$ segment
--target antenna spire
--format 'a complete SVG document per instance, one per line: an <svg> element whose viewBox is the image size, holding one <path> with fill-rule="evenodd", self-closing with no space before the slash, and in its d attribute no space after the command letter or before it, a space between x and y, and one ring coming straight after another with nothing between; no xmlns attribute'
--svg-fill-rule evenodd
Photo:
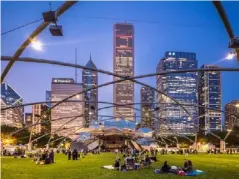
<svg viewBox="0 0 239 179"><path fill-rule="evenodd" d="M75 48L75 65L77 65L77 48ZM75 68L75 83L77 83L77 68Z"/></svg>

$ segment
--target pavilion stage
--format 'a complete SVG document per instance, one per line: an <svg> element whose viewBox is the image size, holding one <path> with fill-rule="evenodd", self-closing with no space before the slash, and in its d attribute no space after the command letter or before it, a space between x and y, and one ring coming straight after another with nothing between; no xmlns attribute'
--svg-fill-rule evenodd
<svg viewBox="0 0 239 179"><path fill-rule="evenodd" d="M83 132L87 132L90 133L92 138L99 141L99 144L102 150L111 151L113 151L117 149L120 150L126 148L136 148L137 150L141 150L141 146L135 142L138 139L144 136L143 135L143 134L134 130L126 128L122 129L120 129L116 127L112 127L108 128L97 128L99 129L91 128L85 128L78 131L78 135L79 134Z"/></svg>

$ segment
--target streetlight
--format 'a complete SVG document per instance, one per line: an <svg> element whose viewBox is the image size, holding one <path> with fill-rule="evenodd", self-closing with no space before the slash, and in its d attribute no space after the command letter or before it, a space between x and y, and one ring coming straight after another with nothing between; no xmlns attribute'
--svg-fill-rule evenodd
<svg viewBox="0 0 239 179"><path fill-rule="evenodd" d="M235 58L236 54L234 52L230 52L225 58L227 60L233 60Z"/></svg>
<svg viewBox="0 0 239 179"><path fill-rule="evenodd" d="M35 39L34 38L31 42L31 47L36 50L38 51L42 51L43 47L42 49L43 46L42 42L39 41Z"/></svg>

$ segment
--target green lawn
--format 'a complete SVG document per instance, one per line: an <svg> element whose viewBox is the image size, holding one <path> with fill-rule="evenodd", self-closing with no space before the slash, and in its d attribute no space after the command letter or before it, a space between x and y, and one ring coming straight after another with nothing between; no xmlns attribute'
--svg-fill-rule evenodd
<svg viewBox="0 0 239 179"><path fill-rule="evenodd" d="M125 172L113 171L99 168L104 165L109 165L113 163L116 156L111 153L103 153L99 155L89 155L85 158L77 161L68 161L66 155L59 154L55 156L55 164L47 165L40 166L35 164L31 159L15 159L11 157L2 157L2 179L93 179L97 178L104 179L138 179L140 178L145 179L158 178L165 179L163 178L171 179L178 178L182 176L170 175L160 175L154 174L154 168L159 168L166 159L170 165L182 166L184 161L184 156L178 155L172 155L158 156L159 161L155 163L150 167L139 171L133 171ZM211 155L201 154L199 155L191 155L187 158L193 161L194 168L203 170L207 173L196 177L202 179L239 179L239 155Z"/></svg>

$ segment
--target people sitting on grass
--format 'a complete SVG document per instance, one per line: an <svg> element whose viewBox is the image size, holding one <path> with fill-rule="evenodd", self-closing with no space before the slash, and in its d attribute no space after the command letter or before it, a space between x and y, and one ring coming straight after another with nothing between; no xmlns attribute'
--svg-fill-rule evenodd
<svg viewBox="0 0 239 179"><path fill-rule="evenodd" d="M154 155L150 157L151 162L156 162L157 160L157 159L156 155Z"/></svg>
<svg viewBox="0 0 239 179"><path fill-rule="evenodd" d="M143 163L146 167L147 166L151 164L151 161L148 155L147 156L146 154L145 159Z"/></svg>
<svg viewBox="0 0 239 179"><path fill-rule="evenodd" d="M53 163L54 163L54 153L52 149L49 154L50 162Z"/></svg>
<svg viewBox="0 0 239 179"><path fill-rule="evenodd" d="M193 166L191 160L187 160L189 161L185 161L184 164L184 168L183 169L185 173L188 173L193 171Z"/></svg>
<svg viewBox="0 0 239 179"><path fill-rule="evenodd" d="M121 159L117 158L114 163L115 164L111 165L103 166L103 168L113 170L119 170L120 168L120 160Z"/></svg>
<svg viewBox="0 0 239 179"><path fill-rule="evenodd" d="M23 148L18 147L14 150L13 154L14 158L26 158L25 151Z"/></svg>
<svg viewBox="0 0 239 179"><path fill-rule="evenodd" d="M49 152L45 150L39 155L35 155L38 156L38 157L33 160L36 161L36 164L44 165L45 164L50 164L54 163L54 153L52 149L50 153Z"/></svg>
<svg viewBox="0 0 239 179"><path fill-rule="evenodd" d="M174 174L184 176L184 175L191 176L195 176L199 174L201 174L204 172L200 170L195 170L193 169L193 165L191 160L185 160L183 168L175 166L169 166L167 162L168 161L165 161L162 167L160 168L162 169L155 169L155 173L158 174Z"/></svg>
<svg viewBox="0 0 239 179"><path fill-rule="evenodd" d="M161 168L161 172L164 173L169 173L171 168L168 164L166 160Z"/></svg>
<svg viewBox="0 0 239 179"><path fill-rule="evenodd" d="M116 159L114 164L114 168L117 169L119 169L120 165L120 159Z"/></svg>

